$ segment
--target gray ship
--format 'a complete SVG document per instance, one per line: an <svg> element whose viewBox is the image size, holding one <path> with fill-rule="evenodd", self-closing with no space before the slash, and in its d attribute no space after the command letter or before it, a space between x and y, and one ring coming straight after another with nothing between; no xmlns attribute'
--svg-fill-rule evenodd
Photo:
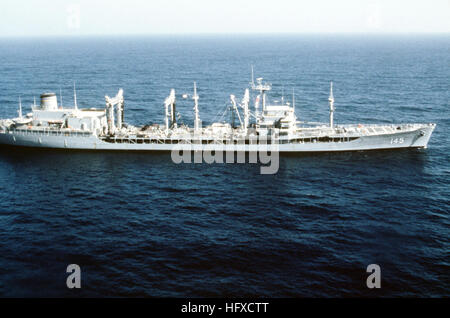
<svg viewBox="0 0 450 318"><path fill-rule="evenodd" d="M195 151L225 151L248 152L258 151L270 145L272 151L295 153L304 152L328 152L410 148L426 148L436 125L431 123L427 124L351 125L338 125L334 123L335 101L333 94L333 83L331 83L329 102L330 123L310 123L298 120L295 113L295 100L294 93L291 102L282 101L275 104L268 103L267 92L271 90L271 85L263 82L262 77L254 81L252 76L250 87L246 89L242 100L237 101L235 96L231 94L229 111L233 114L235 123L216 122L204 127L199 114L199 99L195 83L193 95L183 94L182 98L192 98L194 109L194 128L177 123L176 98L175 89L170 92L161 111L164 115L164 123L137 127L124 123L124 97L122 89L114 98L105 97L106 104L104 108L79 109L74 88L74 106L69 108L58 104L57 96L53 93L41 94L39 107L34 101L30 113L23 115L21 102L19 102L18 118L0 120L0 144L24 147L63 149L126 151L170 151L180 149L187 149ZM249 91L256 92L252 98Z"/></svg>

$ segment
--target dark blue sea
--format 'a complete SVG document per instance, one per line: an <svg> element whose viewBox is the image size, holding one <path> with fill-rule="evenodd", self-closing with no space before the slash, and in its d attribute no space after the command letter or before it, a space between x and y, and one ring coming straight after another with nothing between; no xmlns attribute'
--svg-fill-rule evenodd
<svg viewBox="0 0 450 318"><path fill-rule="evenodd" d="M73 106L72 85L76 81L79 107L104 107L104 95L113 95L122 87L125 92L126 122L136 125L164 122L163 100L174 87L178 94L191 93L194 80L199 88L201 118L208 124L227 107L230 93L241 98L250 80L250 66L255 65L255 74L273 83L272 99L279 99L284 91L287 99L295 87L297 100L297 116L303 120L324 122L328 120L329 81L334 81L337 123L381 123L434 122L438 125L427 150L413 150L281 156L279 173L261 176L259 164L173 164L169 154L109 153L13 150L5 148L0 149L0 296L49 297L337 297L427 297L450 296L450 132L450 37L446 35L359 36L355 35L223 36L0 39L0 118L16 117L19 95L28 112L34 96L47 91L62 92L64 105ZM81 289L69 290L66 286L68 264L78 264L81 268ZM381 268L381 289L368 289L366 267L377 263ZM193 101L179 98L177 106L182 122L193 125Z"/></svg>

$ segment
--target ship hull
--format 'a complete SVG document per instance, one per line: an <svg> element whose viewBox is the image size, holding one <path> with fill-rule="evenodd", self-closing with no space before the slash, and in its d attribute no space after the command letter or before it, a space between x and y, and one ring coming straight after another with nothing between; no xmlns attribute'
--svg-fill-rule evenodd
<svg viewBox="0 0 450 318"><path fill-rule="evenodd" d="M143 143L138 140L130 140L125 143L120 143L107 141L94 135L70 135L64 136L60 135L56 136L36 133L20 133L13 131L0 132L0 144L21 147L60 149L115 151L166 151L181 150L204 151L231 151L242 152L265 151L276 151L289 153L312 152L326 152L359 151L389 149L410 148L427 148L428 143L435 126L433 125L423 125L421 128L410 131L387 134L360 136L351 140L345 140L338 142L324 142L320 141L300 142L292 143L281 140L278 144L266 145L230 144L217 143L209 144L189 144Z"/></svg>

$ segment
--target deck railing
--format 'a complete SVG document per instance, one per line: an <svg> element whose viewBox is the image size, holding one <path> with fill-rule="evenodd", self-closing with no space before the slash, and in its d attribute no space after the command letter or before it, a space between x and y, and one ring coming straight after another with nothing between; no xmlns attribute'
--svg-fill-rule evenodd
<svg viewBox="0 0 450 318"><path fill-rule="evenodd" d="M93 135L93 133L88 131L63 131L55 129L41 129L37 130L31 129L12 129L8 130L9 133L13 133L25 135L46 136L57 136L78 137L89 137Z"/></svg>

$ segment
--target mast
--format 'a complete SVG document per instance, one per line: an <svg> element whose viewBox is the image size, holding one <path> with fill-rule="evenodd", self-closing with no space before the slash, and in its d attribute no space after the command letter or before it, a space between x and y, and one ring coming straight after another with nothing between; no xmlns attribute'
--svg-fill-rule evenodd
<svg viewBox="0 0 450 318"><path fill-rule="evenodd" d="M22 107L21 98L19 95L19 111L18 109L19 118L21 119L23 118L22 111Z"/></svg>
<svg viewBox="0 0 450 318"><path fill-rule="evenodd" d="M107 96L105 97L106 101L107 120L108 126L108 133L109 135L113 135L115 132L115 127L114 108L114 104L111 102L109 97Z"/></svg>
<svg viewBox="0 0 450 318"><path fill-rule="evenodd" d="M295 115L295 88L293 88L292 97L293 107L294 113Z"/></svg>
<svg viewBox="0 0 450 318"><path fill-rule="evenodd" d="M174 120L173 119L174 115L173 114L174 110L175 98L175 91L176 90L172 89L169 96L165 99L165 104L164 102L165 110L165 119L166 133L170 132L169 131L169 116L170 118L169 110L169 106L172 113L172 125L174 124Z"/></svg>
<svg viewBox="0 0 450 318"><path fill-rule="evenodd" d="M331 82L330 85L330 94L329 98L330 114L330 128L333 129L334 129L334 112L335 110L334 103L333 86L333 82Z"/></svg>
<svg viewBox="0 0 450 318"><path fill-rule="evenodd" d="M197 93L197 89L196 82L194 82L194 94L192 98L194 101L194 110L195 114L194 127L194 131L197 132L200 128L201 123L199 115L198 103L199 97Z"/></svg>
<svg viewBox="0 0 450 318"><path fill-rule="evenodd" d="M254 79L254 68L252 64L251 67L251 84L253 88L255 86Z"/></svg>
<svg viewBox="0 0 450 318"><path fill-rule="evenodd" d="M62 91L60 87L60 105L61 109L63 106Z"/></svg>
<svg viewBox="0 0 450 318"><path fill-rule="evenodd" d="M250 99L249 90L250 89L246 89L242 103L244 111L244 129L247 134L247 132L249 124L249 107L248 107Z"/></svg>
<svg viewBox="0 0 450 318"><path fill-rule="evenodd" d="M242 128L243 124L244 125L241 119L237 106L236 100L234 95L230 95L231 102L233 106L232 105L234 112L232 114L236 113L238 117L238 119ZM233 121L232 119L233 128L235 128L234 125L234 114L233 116Z"/></svg>
<svg viewBox="0 0 450 318"><path fill-rule="evenodd" d="M168 106L169 108L169 104L166 99L165 106L165 121L166 133L168 133L169 129L169 111Z"/></svg>
<svg viewBox="0 0 450 318"><path fill-rule="evenodd" d="M271 86L269 84L265 83L262 82L263 78L257 78L256 80L257 84L256 85L252 84L252 89L255 90L259 91L260 93L259 97L261 98L262 98L262 103L263 113L266 109L266 92L271 90ZM255 101L255 115L257 119L259 116L259 98Z"/></svg>
<svg viewBox="0 0 450 318"><path fill-rule="evenodd" d="M73 85L74 89L74 107L77 111L78 110L77 99L76 90L76 86L74 81Z"/></svg>
<svg viewBox="0 0 450 318"><path fill-rule="evenodd" d="M120 105L120 110L121 116L120 121L121 119L121 126L123 126L124 120L124 99L122 99L122 101Z"/></svg>
<svg viewBox="0 0 450 318"><path fill-rule="evenodd" d="M176 119L177 121L176 114L176 106L175 91L173 91L173 99L171 105L171 128L176 128L177 126Z"/></svg>
<svg viewBox="0 0 450 318"><path fill-rule="evenodd" d="M123 128L123 106L124 104L123 91L124 90L120 89L118 94L115 99L115 101L117 105L117 127L119 130Z"/></svg>
<svg viewBox="0 0 450 318"><path fill-rule="evenodd" d="M110 96L105 96L106 106L107 117L108 127L108 132L110 135L114 135L116 131L115 119L114 108L117 104L118 109L117 124L117 128L122 129L121 114L119 110L124 101L123 94L123 89L120 89L117 95L113 98L109 97Z"/></svg>

